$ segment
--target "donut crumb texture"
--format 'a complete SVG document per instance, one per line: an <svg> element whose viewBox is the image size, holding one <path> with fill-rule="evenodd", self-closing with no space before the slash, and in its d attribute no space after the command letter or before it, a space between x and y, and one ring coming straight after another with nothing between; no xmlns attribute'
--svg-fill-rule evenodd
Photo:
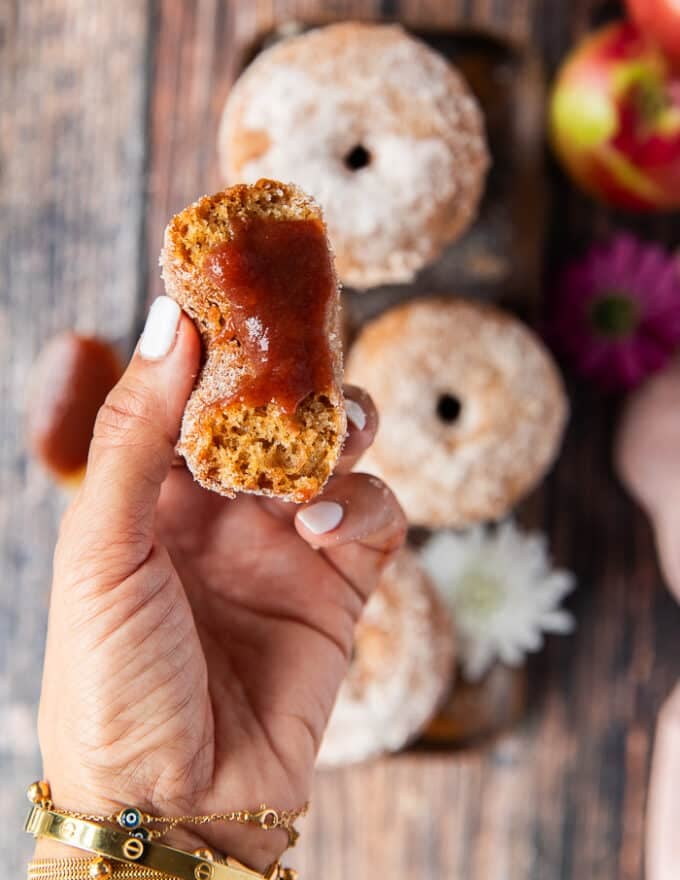
<svg viewBox="0 0 680 880"><path fill-rule="evenodd" d="M311 396L298 407L294 421L281 416L273 405L251 409L240 404L224 409L218 404L203 411L197 419L193 455L205 480L241 491L293 497L297 500L305 500L317 494L330 475L331 467L329 448L335 448L339 441L336 409L325 396Z"/></svg>

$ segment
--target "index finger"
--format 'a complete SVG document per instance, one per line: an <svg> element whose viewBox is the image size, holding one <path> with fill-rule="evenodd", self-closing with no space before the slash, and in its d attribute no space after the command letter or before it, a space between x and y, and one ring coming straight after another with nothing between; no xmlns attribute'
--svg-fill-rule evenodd
<svg viewBox="0 0 680 880"><path fill-rule="evenodd" d="M378 426L378 415L376 407L367 391L357 386L345 384L344 389L348 426L348 434L339 460L334 473L347 473L352 471L363 454L373 442Z"/></svg>

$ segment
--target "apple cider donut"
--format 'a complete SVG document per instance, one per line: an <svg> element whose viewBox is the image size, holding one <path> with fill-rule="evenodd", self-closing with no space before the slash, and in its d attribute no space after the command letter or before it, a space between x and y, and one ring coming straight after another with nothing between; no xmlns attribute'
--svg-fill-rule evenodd
<svg viewBox="0 0 680 880"><path fill-rule="evenodd" d="M318 764L324 766L349 764L398 750L418 735L429 722L450 684L454 668L454 642L453 627L447 611L413 551L405 548L385 567L377 590L369 600L356 629L353 656L349 671L341 687L319 754Z"/></svg>
<svg viewBox="0 0 680 880"><path fill-rule="evenodd" d="M178 448L198 483L228 497L239 491L305 502L320 491L336 464L347 428L342 391L342 366L338 286L321 212L316 203L297 187L263 179L252 186L241 185L201 199L174 216L166 229L161 264L167 293L191 316L200 332L204 349L204 363L184 414Z"/></svg>
<svg viewBox="0 0 680 880"><path fill-rule="evenodd" d="M366 326L349 353L346 380L364 386L372 396L380 414L380 426L374 443L361 460L361 469L380 476L392 487L413 526L462 528L481 521L500 519L542 479L556 457L569 409L559 370L541 342L525 324L497 308L459 299L421 299L394 308Z"/></svg>
<svg viewBox="0 0 680 880"><path fill-rule="evenodd" d="M465 81L444 57L397 26L347 22L317 29L285 40L262 52L237 81L226 103L219 136L220 167L229 182L252 181L264 176L293 181L316 197L323 207L341 281L359 289L392 282L406 282L470 224L476 212L489 162L481 112Z"/></svg>

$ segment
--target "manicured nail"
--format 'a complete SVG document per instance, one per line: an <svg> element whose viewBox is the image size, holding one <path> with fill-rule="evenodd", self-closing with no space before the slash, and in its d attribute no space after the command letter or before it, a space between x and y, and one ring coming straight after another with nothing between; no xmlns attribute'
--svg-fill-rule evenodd
<svg viewBox="0 0 680 880"><path fill-rule="evenodd" d="M349 399L345 399L345 406L347 417L359 430L363 430L365 428L367 419L364 411L356 401Z"/></svg>
<svg viewBox="0 0 680 880"><path fill-rule="evenodd" d="M144 359L155 360L165 357L172 347L177 333L181 312L180 308L175 301L166 296L159 296L153 303L150 309L142 335L139 348L140 354Z"/></svg>
<svg viewBox="0 0 680 880"><path fill-rule="evenodd" d="M331 531L337 527L343 518L344 512L343 507L339 504L335 502L325 501L321 501L301 511L297 514L298 518L305 528L317 535L324 534Z"/></svg>

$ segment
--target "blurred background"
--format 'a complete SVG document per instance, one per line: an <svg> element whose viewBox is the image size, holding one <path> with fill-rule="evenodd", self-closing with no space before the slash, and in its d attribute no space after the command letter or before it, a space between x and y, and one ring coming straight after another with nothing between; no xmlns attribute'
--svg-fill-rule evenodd
<svg viewBox="0 0 680 880"><path fill-rule="evenodd" d="M347 18L399 20L455 59L466 55L468 75L489 89L484 109L520 98L527 117L508 155L494 155L499 171L482 210L512 277L496 286L498 265L478 261L474 229L456 254L424 272L408 295L439 289L468 270L464 289L498 301L540 326L558 274L593 243L624 230L673 250L680 240L677 214L622 211L593 200L569 179L547 148L547 97L560 63L587 32L623 14L622 4L591 0L231 0L0 0L0 381L2 388L0 442L0 857L7 876L20 876L32 847L20 830L27 805L23 790L41 772L35 729L53 545L68 495L27 452L24 424L33 404L28 383L32 365L45 341L63 328L105 336L126 356L137 339L149 300L162 291L157 266L163 228L171 215L200 194L223 187L216 150L217 124L231 85L264 38L291 19L313 24ZM617 482L612 461L612 442L624 396L602 395L590 377L580 378L566 365L573 414L557 468L517 512L522 525L546 532L555 563L574 572L578 587L567 603L578 624L572 636L550 640L520 673L500 672L501 682L480 690L464 708L471 729L365 765L320 773L294 862L303 877L363 878L400 873L430 880L574 880L584 878L642 878L645 811L656 715L680 674L680 612L660 575L651 527ZM385 288L367 300L348 292L348 311L357 324L404 293ZM495 86L488 70L500 70Z"/></svg>

